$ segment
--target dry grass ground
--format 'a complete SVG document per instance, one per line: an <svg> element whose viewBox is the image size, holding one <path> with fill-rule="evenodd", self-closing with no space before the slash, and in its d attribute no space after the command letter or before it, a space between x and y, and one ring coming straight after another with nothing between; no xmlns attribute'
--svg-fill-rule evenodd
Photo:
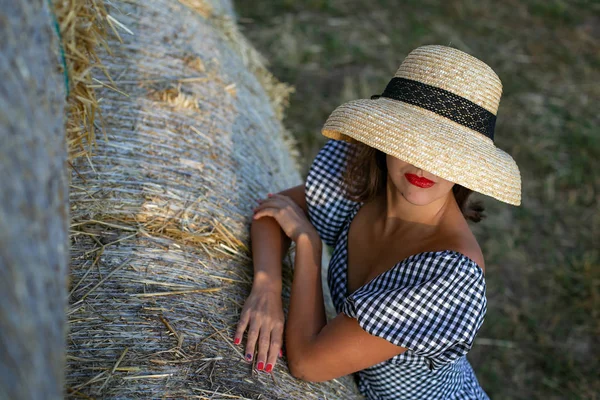
<svg viewBox="0 0 600 400"><path fill-rule="evenodd" d="M485 198L489 218L474 229L486 255L489 305L488 315L470 358L481 382L493 399L594 399L599 397L600 277L600 211L600 141L598 105L600 98L600 5L597 1L535 0L439 0L365 0L237 1L236 5L246 34L271 62L271 69L278 78L297 87L285 122L301 144L305 168L325 140L318 133L329 112L344 101L380 93L410 49L425 44L448 44L478 56L493 67L505 83L497 130L497 145L514 156L523 174L523 206L516 208Z"/></svg>

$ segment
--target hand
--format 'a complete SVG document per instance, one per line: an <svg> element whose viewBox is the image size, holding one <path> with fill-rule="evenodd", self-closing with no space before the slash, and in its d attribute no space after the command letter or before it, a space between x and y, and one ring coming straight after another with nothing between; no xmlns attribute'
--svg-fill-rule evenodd
<svg viewBox="0 0 600 400"><path fill-rule="evenodd" d="M318 233L307 217L303 210L289 197L281 194L270 194L268 199L259 200L259 205L254 210L254 219L258 219L267 216L273 217L279 224L284 232L292 241L296 242L301 235L306 234L311 237L318 238Z"/></svg>
<svg viewBox="0 0 600 400"><path fill-rule="evenodd" d="M247 340L245 354L246 361L252 361L257 341L258 341L258 353L256 358L258 370L272 371L281 352L284 324L284 316L281 297L281 293L269 289L263 286L254 286L244 305L237 328L234 339L234 344L240 344L245 330L248 328Z"/></svg>

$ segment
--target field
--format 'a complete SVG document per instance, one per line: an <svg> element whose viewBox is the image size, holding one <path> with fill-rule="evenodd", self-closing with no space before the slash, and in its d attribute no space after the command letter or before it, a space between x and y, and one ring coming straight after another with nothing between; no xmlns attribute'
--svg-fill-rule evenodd
<svg viewBox="0 0 600 400"><path fill-rule="evenodd" d="M497 118L496 145L511 154L520 166L523 182L523 206L513 207L484 197L488 218L473 228L485 253L489 304L486 321L469 356L480 381L492 399L600 399L600 227L600 113L600 3L592 1L540 0L439 0L320 0L236 1L243 31L271 63L270 70L281 80L296 87L284 124L297 137L305 170L325 139L318 132L330 112L342 102L381 93L406 54L417 46L427 44L448 44L479 57L493 67L504 83L504 93Z"/></svg>

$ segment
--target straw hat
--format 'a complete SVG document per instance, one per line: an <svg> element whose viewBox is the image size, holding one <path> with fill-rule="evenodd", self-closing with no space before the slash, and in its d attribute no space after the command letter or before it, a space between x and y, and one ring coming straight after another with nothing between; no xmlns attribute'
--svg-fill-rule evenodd
<svg viewBox="0 0 600 400"><path fill-rule="evenodd" d="M493 139L496 116L502 89L501 81L490 67L474 57L454 48L434 45L420 47L412 51L405 59L381 96L347 102L336 108L328 118L322 130L323 135L336 140L359 141L447 180L513 205L521 205L521 181L519 169L512 157L495 146Z"/></svg>

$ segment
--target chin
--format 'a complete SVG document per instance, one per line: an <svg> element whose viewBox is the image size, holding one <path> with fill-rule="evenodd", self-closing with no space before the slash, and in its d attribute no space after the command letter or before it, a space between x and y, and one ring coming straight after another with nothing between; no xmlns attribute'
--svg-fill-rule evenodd
<svg viewBox="0 0 600 400"><path fill-rule="evenodd" d="M420 193L402 193L403 197L407 201L411 204L417 206L425 206L430 204L436 200L437 200L437 198L433 198L430 196L425 195Z"/></svg>
<svg viewBox="0 0 600 400"><path fill-rule="evenodd" d="M405 200L411 204L417 206L425 206L430 204L443 197L447 193L439 193L435 188L421 189L415 188L409 187L411 188L404 188L401 193Z"/></svg>

